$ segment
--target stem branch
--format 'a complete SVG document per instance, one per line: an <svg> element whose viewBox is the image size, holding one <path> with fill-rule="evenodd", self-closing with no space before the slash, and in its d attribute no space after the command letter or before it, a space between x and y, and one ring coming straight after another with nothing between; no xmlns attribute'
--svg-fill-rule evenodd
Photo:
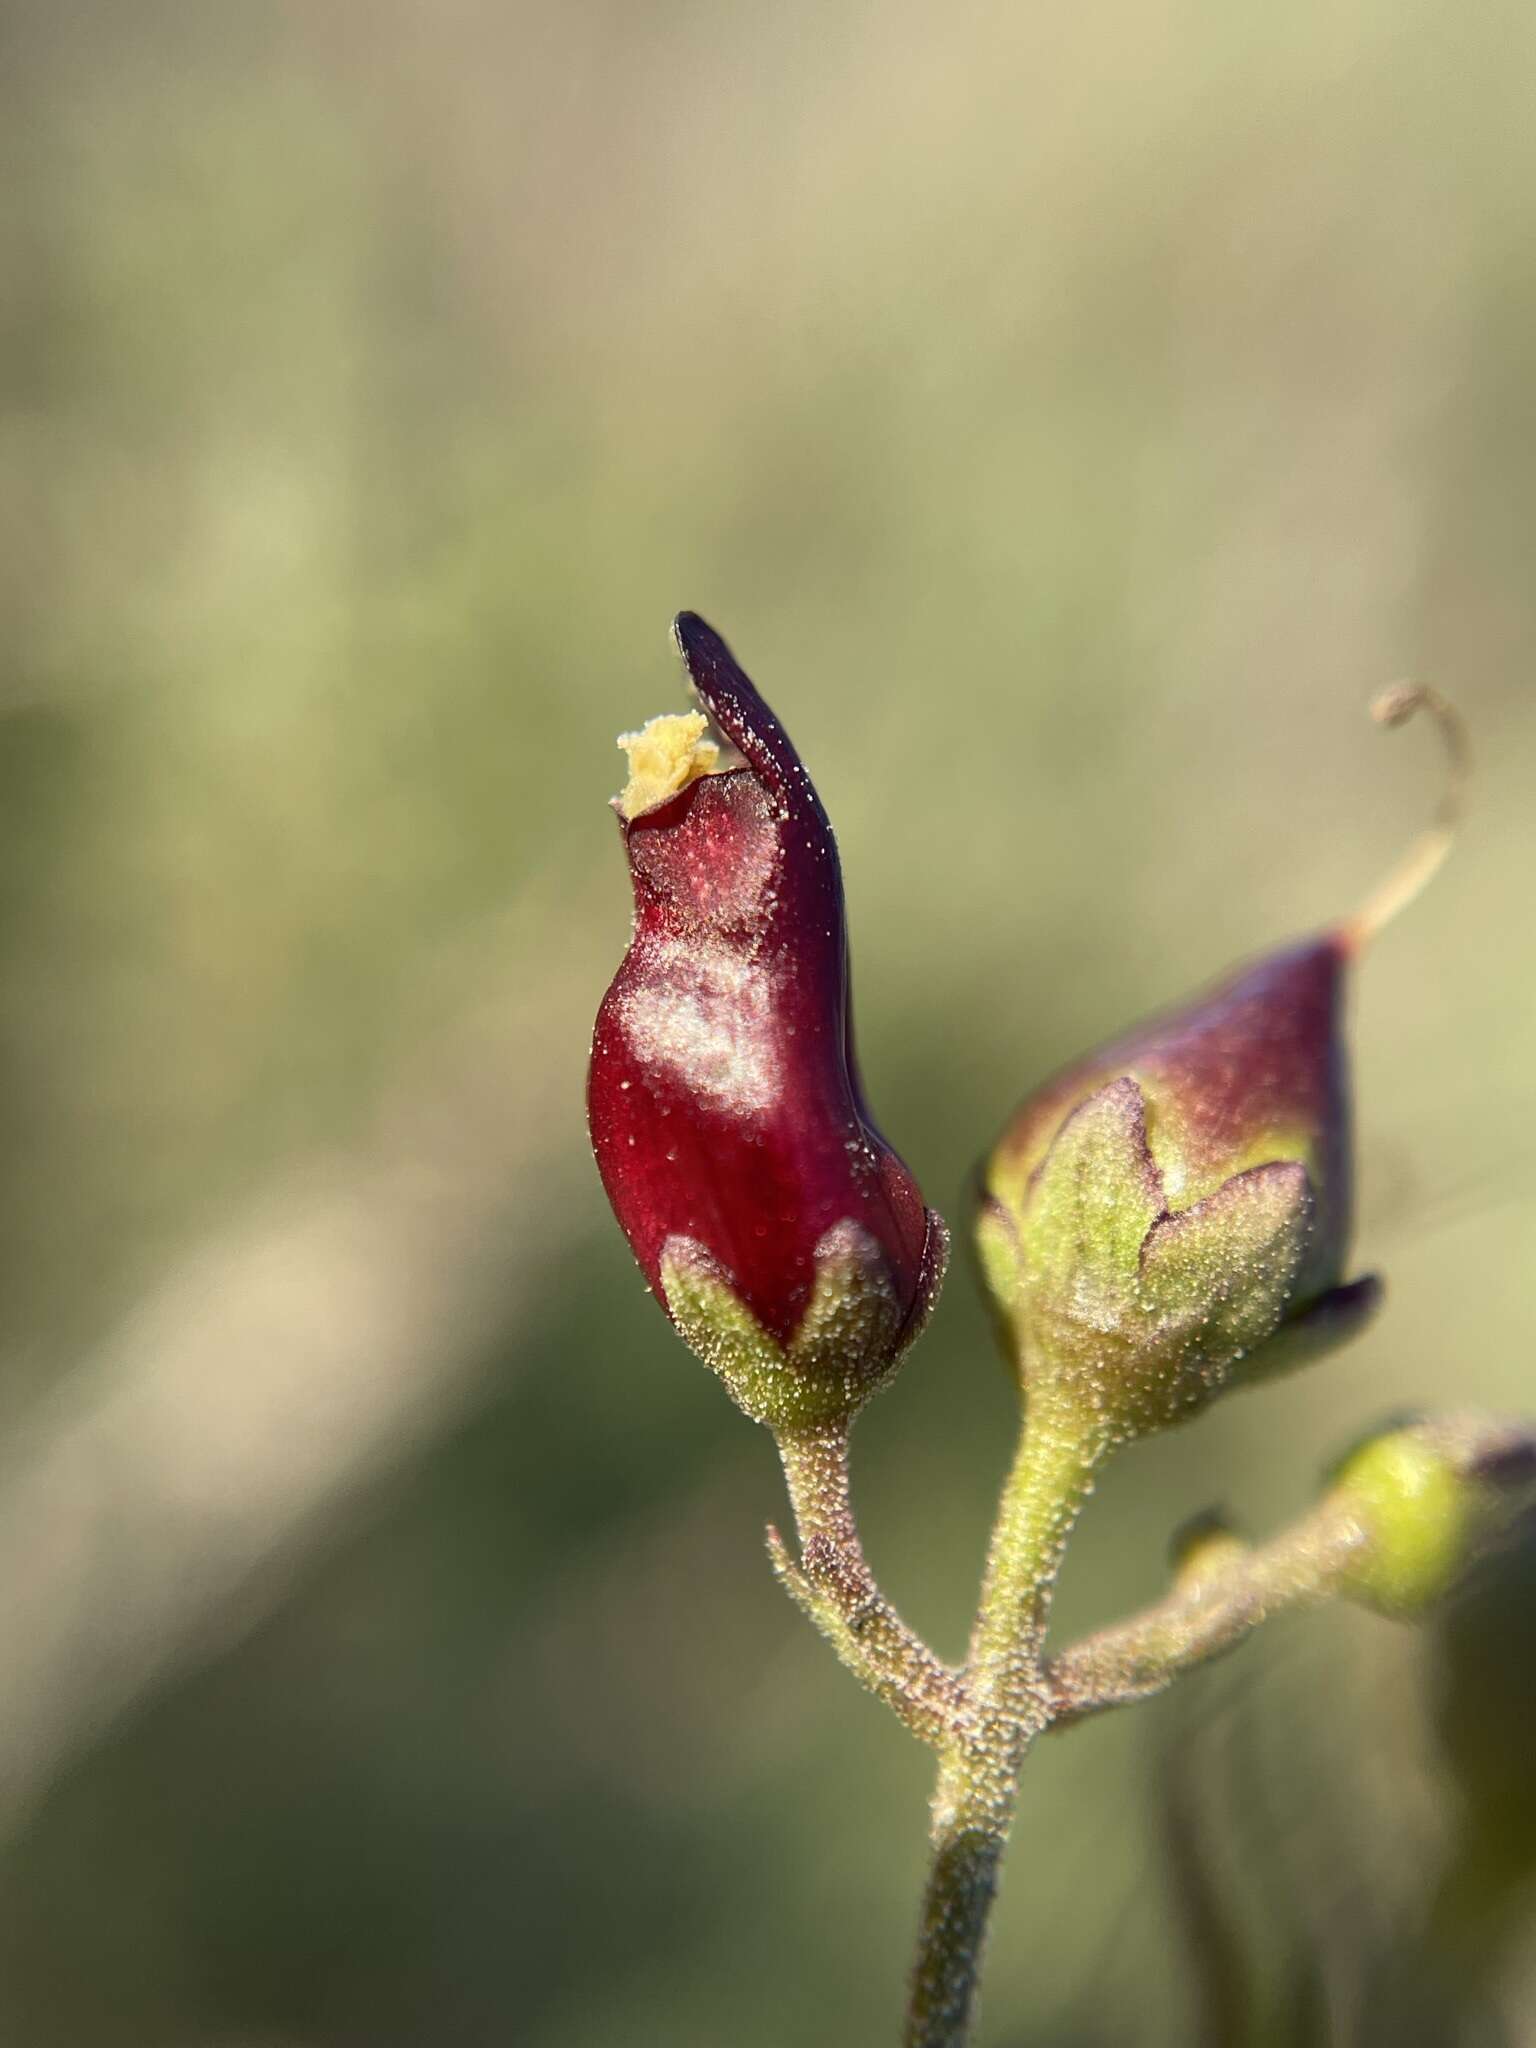
<svg viewBox="0 0 1536 2048"><path fill-rule="evenodd" d="M964 1688L960 1674L947 1665L904 1622L880 1590L863 1552L851 1506L848 1461L849 1422L841 1421L818 1429L781 1433L778 1444L800 1542L801 1562L796 1566L777 1530L768 1529L769 1558L777 1578L830 1644L846 1667L924 1741L937 1748L948 1740L964 1709Z"/></svg>
<svg viewBox="0 0 1536 2048"><path fill-rule="evenodd" d="M1367 1542L1366 1530L1351 1516L1341 1516L1337 1502L1328 1499L1268 1543L1241 1553L1196 1584L1176 1591L1122 1622L1086 1637L1049 1662L1045 1675L1051 1725L1058 1728L1163 1691L1181 1674L1234 1648L1274 1613L1320 1603L1334 1592L1349 1561Z"/></svg>

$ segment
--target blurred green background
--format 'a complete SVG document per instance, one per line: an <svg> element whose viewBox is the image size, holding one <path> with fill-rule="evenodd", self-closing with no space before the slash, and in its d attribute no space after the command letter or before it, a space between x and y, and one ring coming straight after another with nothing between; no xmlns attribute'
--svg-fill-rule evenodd
<svg viewBox="0 0 1536 2048"><path fill-rule="evenodd" d="M590 1021L628 930L613 734L680 700L664 628L685 604L724 630L794 732L839 828L851 904L864 1068L880 1120L952 1218L970 1165L1019 1093L1089 1041L1358 898L1434 800L1428 735L1380 736L1364 700L1405 672L1454 695L1475 732L1476 810L1452 869L1368 960L1357 1006L1365 1262L1388 1274L1389 1311L1350 1354L1126 1458L1101 1489L1066 1573L1064 1629L1153 1595L1172 1524L1216 1497L1262 1528L1309 1497L1320 1460L1360 1423L1406 1403L1530 1406L1536 467L1536 16L1516 5L891 5L11 0L0 11L0 1643L0 2038L24 2048L561 2048L878 2043L892 2038L923 1860L927 1757L842 1676L768 1580L760 1527L782 1504L772 1456L647 1303L588 1157L580 1097ZM1459 1694L1447 1644L1353 1614L1301 1621L1165 1702L1046 1747L1030 1772L992 1955L983 2034L991 2046L1536 2038L1536 1950L1513 1878L1529 1864L1529 1707L1480 1733L1482 1705L1531 1664L1531 1601L1515 1587ZM946 1651L958 1652L1011 1426L1011 1397L960 1265L930 1335L859 1433L857 1486L881 1577ZM1453 1774L1438 1725L1447 1684L1459 1702Z"/></svg>

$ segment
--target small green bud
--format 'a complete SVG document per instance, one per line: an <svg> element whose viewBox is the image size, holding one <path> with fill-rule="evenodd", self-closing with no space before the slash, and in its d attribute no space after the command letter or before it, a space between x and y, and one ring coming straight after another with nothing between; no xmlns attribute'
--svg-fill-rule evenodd
<svg viewBox="0 0 1536 2048"><path fill-rule="evenodd" d="M1329 1498L1358 1521L1364 1541L1345 1569L1339 1588L1348 1597L1391 1617L1410 1618L1425 1612L1451 1590L1530 1485L1533 1461L1530 1432L1481 1417L1399 1425L1368 1439L1345 1457L1333 1475Z"/></svg>
<svg viewBox="0 0 1536 2048"><path fill-rule="evenodd" d="M1416 1615L1439 1599L1457 1579L1469 1554L1473 1504L1470 1487L1448 1459L1410 1433L1397 1432L1368 1443L1349 1459L1336 1481L1336 1494L1347 1501L1367 1531L1367 1545L1350 1567L1341 1590L1381 1613L1405 1618Z"/></svg>

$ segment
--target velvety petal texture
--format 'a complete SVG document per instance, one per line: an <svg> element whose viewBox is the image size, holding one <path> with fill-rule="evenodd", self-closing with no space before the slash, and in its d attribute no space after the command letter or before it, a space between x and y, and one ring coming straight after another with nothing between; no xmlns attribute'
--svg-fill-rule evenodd
<svg viewBox="0 0 1536 2048"><path fill-rule="evenodd" d="M875 1128L862 1097L852 1043L844 903L835 841L818 797L786 734L717 634L693 614L681 614L673 628L699 703L723 744L719 762L653 807L620 822L636 897L632 942L598 1012L589 1077L589 1129L605 1188L647 1280L697 1350L713 1349L701 1301L747 1317L785 1380L816 1386L832 1406L859 1396L887 1372L923 1319L941 1278L947 1235L904 1164ZM835 1311L845 1314L847 1343L832 1346L804 1328L815 1297L818 1331Z"/></svg>

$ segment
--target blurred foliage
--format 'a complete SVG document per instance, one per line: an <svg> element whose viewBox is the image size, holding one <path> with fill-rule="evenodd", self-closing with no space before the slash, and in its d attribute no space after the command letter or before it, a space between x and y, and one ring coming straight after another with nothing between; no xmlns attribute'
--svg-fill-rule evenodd
<svg viewBox="0 0 1536 2048"><path fill-rule="evenodd" d="M1021 1090L1092 1039L1360 893L1429 800L1427 742L1374 733L1363 699L1399 672L1434 680L1466 710L1480 757L1474 822L1452 872L1367 964L1359 997L1364 1260L1387 1270L1389 1310L1355 1352L1130 1456L1101 1489L1066 1575L1066 1628L1152 1594L1165 1533L1216 1495L1258 1523L1291 1509L1340 1435L1404 1401L1529 1404L1530 1071L1536 335L1536 22L1516 7L1374 0L1327 8L698 5L12 0L0 14L0 1399L6 1406L0 2034L30 2048L862 2043L890 2037L922 1863L926 1762L837 1672L767 1580L759 1529L780 1504L770 1456L645 1302L586 1159L579 1098L587 1032L628 918L611 820L612 734L677 699L662 629L687 604L725 630L794 733L839 824L857 949L862 1054L879 1119L953 1218L970 1165ZM1304 1622L1168 1703L1048 1747L1027 1784L985 2008L996 2045L1187 2042L1230 1952L1246 2042L1372 2039L1372 1985L1451 1924L1458 1800L1530 1802L1528 1744L1449 1786L1428 1729L1417 1639L1357 1615ZM957 1650L1010 1426L1010 1398L962 1270L932 1332L861 1432L859 1482L878 1568L916 1621ZM1497 1939L1439 2008L1440 2041L1536 2029L1528 1919L1501 1896ZM285 1290L280 1342L230 1306L255 1216L277 1234L260 1283ZM191 1364L152 1441L141 1389L175 1329ZM354 1345L346 1412L326 1375ZM311 1241L317 1189L339 1233Z"/></svg>

